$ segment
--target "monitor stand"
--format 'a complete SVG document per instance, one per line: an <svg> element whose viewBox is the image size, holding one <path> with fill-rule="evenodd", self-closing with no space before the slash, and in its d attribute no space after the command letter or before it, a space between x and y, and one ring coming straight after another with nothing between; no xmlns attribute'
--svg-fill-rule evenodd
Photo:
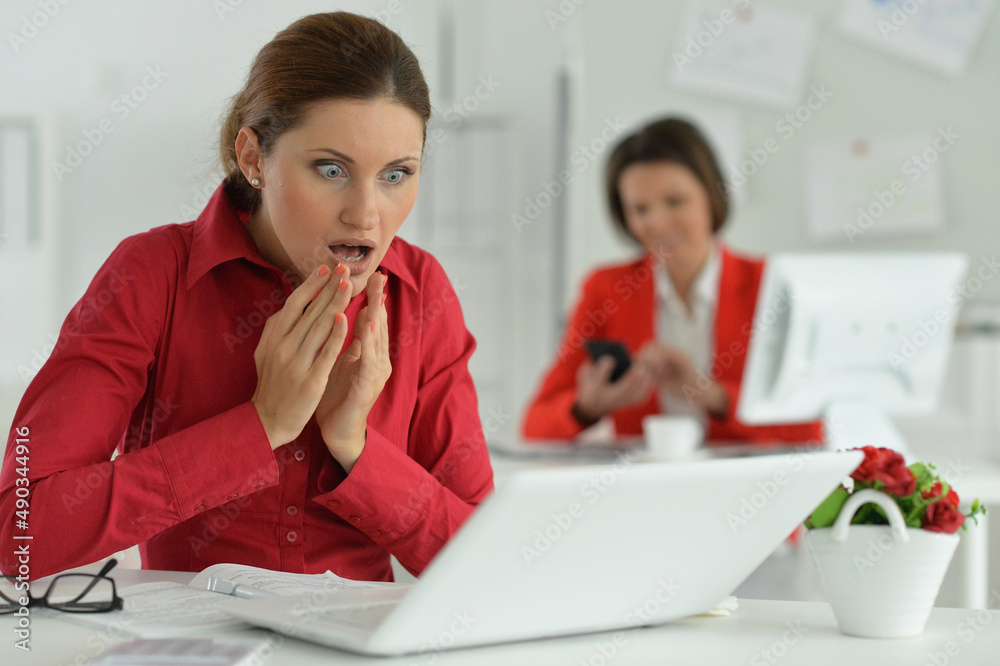
<svg viewBox="0 0 1000 666"><path fill-rule="evenodd" d="M856 401L844 400L829 404L824 412L824 423L826 439L826 448L830 450L841 450L871 446L892 449L902 454L908 462L912 462L912 456L908 446L901 433L883 409L868 401L860 400Z"/></svg>

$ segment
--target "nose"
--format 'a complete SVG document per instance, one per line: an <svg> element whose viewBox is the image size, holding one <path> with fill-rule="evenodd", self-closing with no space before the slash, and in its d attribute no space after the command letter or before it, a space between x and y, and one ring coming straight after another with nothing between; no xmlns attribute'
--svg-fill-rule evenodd
<svg viewBox="0 0 1000 666"><path fill-rule="evenodd" d="M379 214L376 188L374 184L366 185L358 183L352 186L351 193L341 216L343 222L362 230L371 230L377 227L380 219Z"/></svg>
<svg viewBox="0 0 1000 666"><path fill-rule="evenodd" d="M642 220L643 226L648 233L663 233L669 230L673 225L673 221L671 212L662 207L658 207L649 211Z"/></svg>

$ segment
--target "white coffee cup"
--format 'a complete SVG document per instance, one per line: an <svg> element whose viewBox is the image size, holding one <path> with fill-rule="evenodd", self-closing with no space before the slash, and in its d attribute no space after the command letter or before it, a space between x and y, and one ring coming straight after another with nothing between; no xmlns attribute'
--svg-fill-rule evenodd
<svg viewBox="0 0 1000 666"><path fill-rule="evenodd" d="M643 418L643 430L648 460L675 461L690 458L701 444L704 436L704 428L701 422L693 416L679 415L651 415Z"/></svg>

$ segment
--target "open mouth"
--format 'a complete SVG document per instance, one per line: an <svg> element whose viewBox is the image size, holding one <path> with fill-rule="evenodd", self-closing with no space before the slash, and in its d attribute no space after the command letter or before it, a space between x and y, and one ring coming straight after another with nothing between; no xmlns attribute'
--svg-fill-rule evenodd
<svg viewBox="0 0 1000 666"><path fill-rule="evenodd" d="M369 246L341 244L339 245L330 245L329 248L331 252L337 259L346 263L361 263L368 257L372 250Z"/></svg>
<svg viewBox="0 0 1000 666"><path fill-rule="evenodd" d="M343 264L349 271L352 276L364 275L371 266L375 251L375 248L370 245L346 243L328 245L328 249L333 267L338 263Z"/></svg>

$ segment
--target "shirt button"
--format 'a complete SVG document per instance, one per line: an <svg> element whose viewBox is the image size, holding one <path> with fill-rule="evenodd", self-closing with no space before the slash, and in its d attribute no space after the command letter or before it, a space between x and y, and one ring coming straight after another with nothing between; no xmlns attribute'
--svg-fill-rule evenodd
<svg viewBox="0 0 1000 666"><path fill-rule="evenodd" d="M238 497L238 493L233 493L226 499L230 501L235 499Z"/></svg>
<svg viewBox="0 0 1000 666"><path fill-rule="evenodd" d="M257 484L256 488L263 488L266 486L266 482L262 481Z"/></svg>
<svg viewBox="0 0 1000 666"><path fill-rule="evenodd" d="M294 457L296 461L303 461L306 456L305 450L299 449L294 452Z"/></svg>
<svg viewBox="0 0 1000 666"><path fill-rule="evenodd" d="M286 536L287 541L291 542L295 542L297 539L297 532L295 531L289 531Z"/></svg>
<svg viewBox="0 0 1000 666"><path fill-rule="evenodd" d="M362 517L355 515L354 515L350 517L351 521L359 523L362 521Z"/></svg>
<svg viewBox="0 0 1000 666"><path fill-rule="evenodd" d="M327 502L328 506L335 507L339 507L341 504L339 500L332 499Z"/></svg>
<svg viewBox="0 0 1000 666"><path fill-rule="evenodd" d="M200 513L206 510L207 507L205 505L201 505L197 507L194 510L195 513Z"/></svg>
<svg viewBox="0 0 1000 666"><path fill-rule="evenodd" d="M374 530L370 532L370 536L375 537L379 537L383 535L382 531L378 530Z"/></svg>
<svg viewBox="0 0 1000 666"><path fill-rule="evenodd" d="M287 514L291 516L295 516L298 512L298 508L294 505L289 505L286 509Z"/></svg>

